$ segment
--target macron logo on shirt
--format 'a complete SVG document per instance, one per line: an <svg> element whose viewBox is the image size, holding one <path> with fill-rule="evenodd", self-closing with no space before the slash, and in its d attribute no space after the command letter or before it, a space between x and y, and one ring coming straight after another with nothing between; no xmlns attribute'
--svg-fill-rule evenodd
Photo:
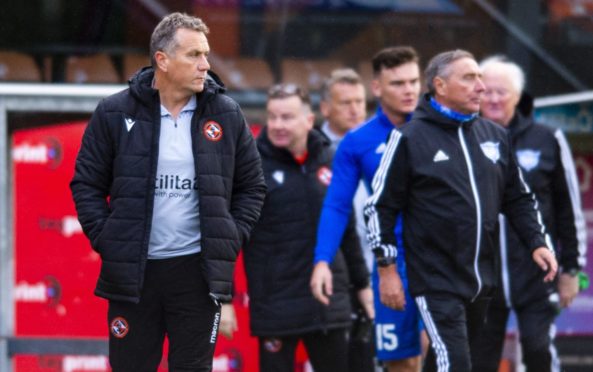
<svg viewBox="0 0 593 372"><path fill-rule="evenodd" d="M124 118L124 121L126 125L128 131L129 133L135 123L135 120L131 118L126 118L128 117Z"/></svg>
<svg viewBox="0 0 593 372"><path fill-rule="evenodd" d="M449 156L443 151L442 150L438 150L433 159L433 162L438 162L445 161L449 160Z"/></svg>
<svg viewBox="0 0 593 372"><path fill-rule="evenodd" d="M380 154L384 153L386 148L386 144L384 142L382 143L376 148L375 152L376 154Z"/></svg>

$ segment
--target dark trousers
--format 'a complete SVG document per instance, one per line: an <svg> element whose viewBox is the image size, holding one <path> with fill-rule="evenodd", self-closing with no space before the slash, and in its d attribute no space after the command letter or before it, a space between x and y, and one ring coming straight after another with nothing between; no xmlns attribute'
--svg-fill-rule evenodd
<svg viewBox="0 0 593 372"><path fill-rule="evenodd" d="M531 302L524 307L515 311L517 317L524 364L528 372L539 372L560 371L560 365L556 350L553 343L554 333L554 321L556 314L556 306L545 298L539 301ZM490 306L487 313L486 324L478 345L476 365L477 369L484 372L497 372L500 363L506 331L506 327L510 311L504 304L495 303Z"/></svg>
<svg viewBox="0 0 593 372"><path fill-rule="evenodd" d="M368 318L365 311L358 300L356 290L350 291L351 299L353 324L350 333L348 348L348 372L365 372L374 371L375 367L375 349L373 333L374 329L373 324L373 320Z"/></svg>
<svg viewBox="0 0 593 372"><path fill-rule="evenodd" d="M109 361L114 372L155 372L162 358L164 338L166 334L169 341L168 371L211 371L220 314L220 309L209 296L208 288L200 269L201 254L197 254L167 259L148 261L145 272L145 279L139 304L109 300L108 318L109 330Z"/></svg>
<svg viewBox="0 0 593 372"><path fill-rule="evenodd" d="M450 294L431 294L414 298L417 304L431 341L431 345L422 370L426 372L439 371L480 371L472 367L475 356L476 343L479 337L484 324L487 309L490 298L482 298L470 303Z"/></svg>
<svg viewBox="0 0 593 372"><path fill-rule="evenodd" d="M324 332L314 332L300 335L277 337L259 337L260 372L294 372L295 356L296 349L299 341L302 340L307 351L310 361L315 372L335 372L348 370L348 333L346 329L337 329Z"/></svg>

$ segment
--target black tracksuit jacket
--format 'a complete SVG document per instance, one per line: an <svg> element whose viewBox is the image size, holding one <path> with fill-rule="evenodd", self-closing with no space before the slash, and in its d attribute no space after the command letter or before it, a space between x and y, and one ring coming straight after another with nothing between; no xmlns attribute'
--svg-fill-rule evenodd
<svg viewBox="0 0 593 372"><path fill-rule="evenodd" d="M144 68L131 79L128 88L101 101L94 113L85 131L75 167L75 174L70 184L79 220L94 250L100 254L102 263L95 294L108 299L138 303L143 283L153 212L161 119L159 93L151 87L154 75L153 68ZM240 248L248 239L251 230L259 216L266 190L260 159L255 142L237 103L223 93L225 88L212 73L207 80L203 91L197 95L197 108L191 120L192 145L198 189L202 258L202 271L208 284L211 296L223 301L230 301L235 261ZM214 140L208 136L207 123L214 121L222 127L222 135ZM133 125L128 131L127 124L133 121Z"/></svg>
<svg viewBox="0 0 593 372"><path fill-rule="evenodd" d="M309 283L312 274L317 226L324 198L331 176L331 164L333 153L330 142L322 133L315 129L308 134L308 156L304 164L299 165L288 151L276 147L271 144L264 129L256 141L261 155L265 179L268 189L260 219L253 230L249 244L244 248L244 260L250 300L250 311L251 333L256 336L276 336L297 335L310 332L349 327L351 322L349 287L350 280L357 289L368 285L368 272L353 223L347 229L342 246L331 266L333 277L333 291L329 307L319 303L312 295ZM347 267L342 251L354 256Z"/></svg>
<svg viewBox="0 0 593 372"><path fill-rule="evenodd" d="M511 151L509 139L504 129L489 121L479 117L462 124L446 117L434 110L425 95L410 121L399 131L393 131L373 183L374 194L367 203L366 212L371 247L378 256L392 256L396 254L396 242L393 233L397 213L403 212L403 236L406 253L410 293L414 296L446 292L471 301L482 295L491 295L498 278L498 215L501 211L506 214L529 250L546 245L544 228L538 221L538 212L533 196L521 181L517 165Z"/></svg>
<svg viewBox="0 0 593 372"><path fill-rule="evenodd" d="M569 146L561 131L534 123L527 97L523 96L521 109L517 111L508 128L517 161L522 170L525 180L535 195L545 224L557 252L558 261L562 271L582 268L585 262L586 244L585 223L580 204L579 187ZM545 273L534 263L514 229L507 223L501 230L501 281L498 294L503 295L506 306L518 308L535 300L547 300L549 295L556 291L557 281L546 283L542 280Z"/></svg>

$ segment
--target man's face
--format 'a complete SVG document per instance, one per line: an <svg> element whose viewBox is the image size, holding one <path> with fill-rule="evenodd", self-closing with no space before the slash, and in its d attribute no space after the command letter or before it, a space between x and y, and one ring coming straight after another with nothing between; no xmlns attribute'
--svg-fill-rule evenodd
<svg viewBox="0 0 593 372"><path fill-rule="evenodd" d="M321 113L328 122L332 130L338 134L343 135L348 131L364 121L366 117L366 94L363 84L336 83L329 89L329 97L320 102L320 107Z"/></svg>
<svg viewBox="0 0 593 372"><path fill-rule="evenodd" d="M314 117L309 107L297 96L290 96L285 98L273 98L268 100L267 107L267 131L268 137L273 145L287 150L295 155L299 155L306 147L307 138L309 131L313 128Z"/></svg>
<svg viewBox="0 0 593 372"><path fill-rule="evenodd" d="M172 84L178 89L184 91L189 95L200 92L204 89L204 85L207 73L207 71L211 68L207 58L210 51L208 41L204 33L188 29L177 29L175 38L177 45L172 51L163 53L164 57L159 66L165 73L167 81Z"/></svg>
<svg viewBox="0 0 593 372"><path fill-rule="evenodd" d="M485 86L485 91L482 98L481 109L482 116L504 126L508 125L514 115L517 103L519 102L520 95L514 87L508 74L494 66L483 72L482 80Z"/></svg>
<svg viewBox="0 0 593 372"><path fill-rule="evenodd" d="M456 60L448 66L448 77L436 77L434 82L436 91L436 97L439 102L451 109L462 114L471 114L479 112L481 97L485 89L484 84L481 79L481 74L478 65L474 59L466 57Z"/></svg>
<svg viewBox="0 0 593 372"><path fill-rule="evenodd" d="M372 89L373 93L379 100L382 109L389 115L403 118L410 113L414 111L417 105L421 87L419 65L415 62L409 62L393 68L383 68L377 77L372 81Z"/></svg>

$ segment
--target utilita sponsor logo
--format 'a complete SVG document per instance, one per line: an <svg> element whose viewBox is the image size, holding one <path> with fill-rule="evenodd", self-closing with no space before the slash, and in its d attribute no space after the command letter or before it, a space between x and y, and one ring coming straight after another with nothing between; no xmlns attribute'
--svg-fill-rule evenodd
<svg viewBox="0 0 593 372"><path fill-rule="evenodd" d="M61 297L61 286L58 280L52 276L46 276L43 282L31 283L25 281L21 281L14 287L14 300L17 301L27 303L46 303L53 308L59 304Z"/></svg>
<svg viewBox="0 0 593 372"><path fill-rule="evenodd" d="M65 216L60 219L43 217L39 218L39 228L42 230L51 230L59 232L62 235L67 238L71 237L76 234L82 234L82 227L79 222L76 216Z"/></svg>
<svg viewBox="0 0 593 372"><path fill-rule="evenodd" d="M12 149L12 158L15 163L48 165L52 169L58 168L62 160L62 147L60 143L56 138L49 137L39 143L33 144L25 142L15 145Z"/></svg>

